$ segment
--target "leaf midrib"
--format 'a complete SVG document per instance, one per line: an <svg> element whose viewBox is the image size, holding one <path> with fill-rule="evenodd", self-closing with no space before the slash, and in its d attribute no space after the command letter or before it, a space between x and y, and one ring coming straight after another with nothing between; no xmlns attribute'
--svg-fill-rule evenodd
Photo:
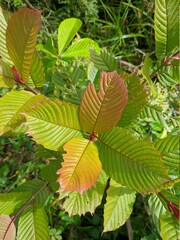
<svg viewBox="0 0 180 240"><path fill-rule="evenodd" d="M64 125L60 125L59 123L55 123L51 121L46 120L30 115L26 115L27 118L31 117L32 118L37 119L44 122L49 123L53 125L58 125L56 126L62 127L73 130L83 133L85 133L83 131L78 129L74 128Z"/></svg>
<svg viewBox="0 0 180 240"><path fill-rule="evenodd" d="M157 173L152 171L152 170L147 167L145 167L145 166L140 163L142 162L137 162L132 159L124 154L125 153L122 153L115 149L111 146L104 142L100 139L99 139L101 143L105 145L110 148L110 149L114 151L120 155L121 155L127 159L129 161L133 163L131 164L136 164L143 167L145 169L152 172L153 174L158 176L161 174L157 174ZM101 152L101 149L100 150Z"/></svg>
<svg viewBox="0 0 180 240"><path fill-rule="evenodd" d="M112 82L112 78L111 78L109 83L108 84L108 85L105 92L103 96L103 99L98 112L94 125L94 127L92 131L93 133L95 129L98 121L99 116L101 112L102 108L104 102L108 91L111 83ZM97 93L95 94L102 96L101 93L101 88L100 91ZM94 85L93 86L94 88Z"/></svg>
<svg viewBox="0 0 180 240"><path fill-rule="evenodd" d="M3 130L2 128L3 133L6 133L3 131L6 127L10 127L11 128L11 126L10 126L12 121L13 121L15 117L16 119L17 113L18 115L21 111L30 100L31 102L32 98L36 95L32 95L34 96L30 96L32 97L26 101L23 105L22 107L21 105L19 109L18 107L18 110L14 113L12 118L10 118L8 122L4 125ZM20 122L22 120L22 116L21 119L19 119Z"/></svg>
<svg viewBox="0 0 180 240"><path fill-rule="evenodd" d="M24 69L24 65L26 66L25 62L27 63L27 61L25 61L25 55L27 57L26 51L27 52L28 52L27 49L28 49L27 46L30 38L33 31L32 30L34 27L33 23L32 26L31 25L29 32L28 30L28 34L26 38L24 51L23 53L23 57L21 61L20 60L21 66L21 70L22 75L24 75L24 71L22 71ZM28 68L29 74L27 75L30 75L30 71L32 63L33 57L35 50L35 44L34 46L34 50L32 55L31 62L29 65L29 70ZM27 74L27 70L25 67L25 75ZM26 81L26 79L22 79L25 81ZM29 53L28 54L29 56Z"/></svg>
<svg viewBox="0 0 180 240"><path fill-rule="evenodd" d="M82 158L84 154L90 143L90 141L88 141L86 146L83 151L80 157L78 162L75 167L72 174L71 175L70 179L66 187L67 188L68 187L70 183L72 178L74 177L74 173L78 166L81 161Z"/></svg>

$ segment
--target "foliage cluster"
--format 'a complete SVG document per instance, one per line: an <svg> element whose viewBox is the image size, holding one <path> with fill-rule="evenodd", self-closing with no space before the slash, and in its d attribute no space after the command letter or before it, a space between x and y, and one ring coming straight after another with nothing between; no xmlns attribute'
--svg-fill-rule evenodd
<svg viewBox="0 0 180 240"><path fill-rule="evenodd" d="M178 30L178 2L174 1L173 7L165 1L157 0L155 12L156 65L147 53L142 67L137 73L145 78L145 83L134 73L128 74L119 67L119 61L104 49L100 48L97 42L87 37L82 38L77 34L82 24L81 20L74 18L69 18L61 22L58 28L56 45L53 39L48 38L45 44L39 43L36 47L36 40L41 24L40 11L23 8L12 14L3 10L0 13L0 47L1 51L0 68L0 86L5 89L0 100L0 134L6 136L19 136L18 143L26 140L28 135L39 144L34 162L39 161L38 176L21 184L10 192L0 194L0 222L0 236L3 240L8 237L15 238L17 226L17 239L49 239L49 233L52 239L60 239L65 226L58 230L54 229L49 230L45 209L49 213L48 203L57 200L69 215L83 215L88 212L103 211L103 229L100 229L105 237L107 232L117 229L125 223L130 226L129 218L132 212L137 193L141 194L143 198L148 196L148 210L151 214L158 233L164 239L177 239L178 233L178 190L179 139L177 135L178 127L176 104L172 101L175 108L163 112L159 104L162 96L158 91L157 86L152 79L153 74L165 88L176 91L179 78ZM59 217L66 218L68 224L74 221L78 222L79 218L69 218L64 212L60 212ZM2 171L5 183L8 181L7 176L10 167L6 166ZM94 240L100 238L95 227L91 236ZM44 157L48 163L45 167L37 156ZM148 129L139 126L151 127L152 135L148 140ZM28 141L27 151L31 151L34 146ZM44 53L43 58L39 56L37 49ZM94 225L99 223L100 219L94 219ZM27 168L36 169L35 164ZM154 238L150 235L141 239ZM16 185L22 179L17 179ZM146 89L150 89L148 95ZM102 202L104 204L97 208Z"/></svg>
<svg viewBox="0 0 180 240"><path fill-rule="evenodd" d="M24 0L9 0L5 1L2 1L1 5L3 9L14 11L25 6L41 10L43 9L42 14L42 25L38 40L45 43L48 37L51 37L56 43L57 37L57 30L60 22L67 18L73 17L78 18L83 22L82 27L79 32L83 37L89 37L96 41L101 47L107 47L111 54L114 54L120 58L126 59L132 63L141 63L143 51L148 48L151 53L153 50L153 19L154 1L117 1L113 0L109 1L85 0L74 0L62 1L58 0L44 1L32 0L31 2ZM152 35L152 38L148 37Z"/></svg>

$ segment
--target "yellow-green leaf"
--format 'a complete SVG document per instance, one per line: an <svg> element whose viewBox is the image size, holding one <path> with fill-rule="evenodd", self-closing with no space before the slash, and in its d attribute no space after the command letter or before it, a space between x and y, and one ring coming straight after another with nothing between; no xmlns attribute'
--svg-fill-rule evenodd
<svg viewBox="0 0 180 240"><path fill-rule="evenodd" d="M163 59L164 57L168 57L175 53L179 50L179 10L180 0L156 0L155 3L155 27L154 25L155 30L156 50L156 55L158 59Z"/></svg>
<svg viewBox="0 0 180 240"><path fill-rule="evenodd" d="M9 56L8 51L6 45L6 34L7 24L11 15L10 12L4 10L0 8L0 56L4 62L5 61L7 63L12 65L12 62Z"/></svg>
<svg viewBox="0 0 180 240"><path fill-rule="evenodd" d="M49 232L47 217L45 212L42 206L38 205L30 205L24 210L19 219L18 228L17 239L21 240L25 239L28 240L48 240L50 239Z"/></svg>
<svg viewBox="0 0 180 240"><path fill-rule="evenodd" d="M9 64L5 62L1 59L0 60L0 87L8 88L12 88L14 85L14 76L13 76L11 68Z"/></svg>
<svg viewBox="0 0 180 240"><path fill-rule="evenodd" d="M159 233L160 231L160 219L162 215L166 212L166 209L160 199L158 195L154 194L152 194L149 199L148 202L151 214L152 219L158 231Z"/></svg>
<svg viewBox="0 0 180 240"><path fill-rule="evenodd" d="M14 211L17 211L28 199L31 195L31 192L17 192L19 193L13 192L9 192L11 193L1 193L0 196L0 214L9 214L7 215L14 213Z"/></svg>
<svg viewBox="0 0 180 240"><path fill-rule="evenodd" d="M173 172L176 172L178 177L179 173L179 169L180 159L179 160L180 152L180 137L177 135L167 135L169 136L163 139L159 139L156 141L155 142L155 147L161 152L163 156L163 160L165 163L165 165L173 169Z"/></svg>
<svg viewBox="0 0 180 240"><path fill-rule="evenodd" d="M104 228L103 232L112 231L113 231L121 226L126 222L130 215L133 209L133 205L135 201L136 196L136 192L133 190L126 188L128 187L123 186L120 184L111 179L110 186L107 191L106 204L105 202L104 211Z"/></svg>
<svg viewBox="0 0 180 240"><path fill-rule="evenodd" d="M75 137L81 137L82 135L81 128L78 117L79 108L78 106L61 101L57 100L51 100L49 99L42 103L44 104L39 104L30 112L26 114L27 123L29 130L29 135L31 135L36 142L42 145L46 148L57 151L61 149L63 145L71 139Z"/></svg>
<svg viewBox="0 0 180 240"><path fill-rule="evenodd" d="M28 82L31 67L32 61L34 54L36 44L36 40L37 34L39 31L41 23L41 18L40 11L30 9L26 7L21 9L20 9L12 15L10 21L9 19L6 35L6 43L9 55L14 64L22 78L24 82Z"/></svg>
<svg viewBox="0 0 180 240"><path fill-rule="evenodd" d="M158 192L161 188L162 184L170 181L167 174L166 169L164 165L160 154L155 148L152 144L142 139L138 139L134 137L130 131L126 129L115 127L109 132L105 133L100 136L101 144L99 152L103 168L109 176L113 178L117 182L123 185L142 193L153 192Z"/></svg>
<svg viewBox="0 0 180 240"><path fill-rule="evenodd" d="M107 131L113 128L118 122L128 101L128 91L126 86L123 80L116 71L112 72L101 72L99 91L97 94L94 84L90 83L84 93L80 109L80 121L82 125L84 131L91 133L93 132L98 133L102 133Z"/></svg>
<svg viewBox="0 0 180 240"><path fill-rule="evenodd" d="M38 101L42 101L46 98L45 97L44 95L34 95L33 93L26 91L19 91L13 90L15 91L8 92L7 94L0 98L0 135L1 135L13 129L18 126L24 121L25 121L25 117L21 114L29 111L32 110L32 104L36 103Z"/></svg>
<svg viewBox="0 0 180 240"><path fill-rule="evenodd" d="M171 213L167 211L164 215L161 216L160 221L160 230L161 236L163 240L178 240L180 236L180 230L178 221L175 218L172 213Z"/></svg>
<svg viewBox="0 0 180 240"><path fill-rule="evenodd" d="M42 87L45 81L45 77L44 68L42 61L39 56L37 51L35 49L34 55L32 61L32 63L30 73L32 81L34 85L34 87Z"/></svg>
<svg viewBox="0 0 180 240"><path fill-rule="evenodd" d="M98 152L97 148L94 144L94 143L86 139L82 138L74 138L64 145L64 149L66 152L66 154L64 154L64 161L62 164L62 168L56 172L61 175L60 176L58 180L60 184L62 191L71 191L71 190L80 192L81 193L85 190L89 189L90 188L94 185L98 178L100 174L101 170L101 163L98 156Z"/></svg>
<svg viewBox="0 0 180 240"><path fill-rule="evenodd" d="M59 26L58 31L58 50L60 55L67 47L74 37L77 32L81 26L82 24L81 20L80 20L76 18L67 18L69 19L65 19Z"/></svg>
<svg viewBox="0 0 180 240"><path fill-rule="evenodd" d="M121 75L123 79L125 79L128 89L128 102L124 110L119 122L118 121L118 126L123 127L125 127L129 125L135 120L142 110L146 103L146 101L147 95L144 87L141 83L141 80L134 74L127 74L127 73Z"/></svg>
<svg viewBox="0 0 180 240"><path fill-rule="evenodd" d="M68 48L62 55L62 58L68 58L84 56L90 56L90 47L93 47L98 53L100 50L100 49L97 43L91 39L88 38L84 38L77 41L76 41L71 45Z"/></svg>
<svg viewBox="0 0 180 240"><path fill-rule="evenodd" d="M62 192L61 189L59 191L60 195L59 199L64 201L62 206L65 211L70 215L85 215L88 211L92 214L94 213L97 206L101 203L105 188L107 184L107 178L108 178L104 171L101 171L101 173L98 179L95 184L92 188L85 191L81 194L78 192L74 191Z"/></svg>

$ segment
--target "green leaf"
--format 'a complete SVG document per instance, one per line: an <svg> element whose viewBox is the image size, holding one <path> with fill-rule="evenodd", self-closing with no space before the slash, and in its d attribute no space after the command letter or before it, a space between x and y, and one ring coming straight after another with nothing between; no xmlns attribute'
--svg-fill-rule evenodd
<svg viewBox="0 0 180 240"><path fill-rule="evenodd" d="M22 122L22 123L4 135L9 136L15 136L13 135L17 136L17 134L24 133L22 134L27 134L25 133L29 130L28 129L25 122Z"/></svg>
<svg viewBox="0 0 180 240"><path fill-rule="evenodd" d="M61 167L61 162L63 161L57 160L50 160L50 164L46 166L41 170L41 174L42 178L43 178L47 181L50 182L51 186L54 191L57 191L59 187L59 184L56 182L58 177L57 173L56 173L59 168Z"/></svg>
<svg viewBox="0 0 180 240"><path fill-rule="evenodd" d="M79 124L78 114L79 110L78 106L61 101L57 100L52 100L48 99L47 101L40 104L32 111L26 114L28 129L29 127L29 133L37 143L42 144L46 148L53 150L58 150L67 142L71 139L77 137L82 137L80 122Z"/></svg>
<svg viewBox="0 0 180 240"><path fill-rule="evenodd" d="M166 0L156 0L155 3L155 30L156 50L156 54L157 58L162 59L170 56L177 51L178 51L179 47L179 9L180 1L178 0L170 0L172 1Z"/></svg>
<svg viewBox="0 0 180 240"><path fill-rule="evenodd" d="M27 239L44 240L48 240L50 239L49 234L49 230L48 226L47 217L43 208L37 205L32 205L34 206L28 206L23 212L19 219L18 228L17 238L20 239Z"/></svg>
<svg viewBox="0 0 180 240"><path fill-rule="evenodd" d="M128 94L126 86L122 78L118 75L116 71L112 72L102 72L101 74L99 86L99 90L98 94L93 83L89 83L89 84L84 93L80 109L80 120L84 131L91 133L93 132L98 133L106 132L114 127L118 122L127 103L128 98Z"/></svg>
<svg viewBox="0 0 180 240"><path fill-rule="evenodd" d="M37 34L39 31L41 23L41 18L40 11L30 9L26 7L21 9L12 14L10 21L9 19L6 35L6 42L9 55L14 64L22 78L24 82L28 82L32 62L36 44L36 38Z"/></svg>
<svg viewBox="0 0 180 240"><path fill-rule="evenodd" d="M97 43L94 41L88 38L84 38L74 42L73 44L68 47L66 51L62 54L62 59L70 58L75 57L81 57L79 56L89 57L90 55L90 47L92 47L98 52L100 52L100 49Z"/></svg>
<svg viewBox="0 0 180 240"><path fill-rule="evenodd" d="M147 95L145 90L138 77L134 74L123 74L122 77L126 81L128 90L128 102L123 112L119 122L118 121L118 126L123 127L125 127L129 125L135 120L142 110L146 103L146 101Z"/></svg>
<svg viewBox="0 0 180 240"><path fill-rule="evenodd" d="M47 42L46 41L45 45L41 44L37 44L37 45L36 47L40 50L51 55L51 56L55 56L56 58L57 54L57 53L54 47L52 38L50 37L48 37Z"/></svg>
<svg viewBox="0 0 180 240"><path fill-rule="evenodd" d="M8 88L12 88L14 85L14 76L13 76L11 68L9 64L0 59L0 87Z"/></svg>
<svg viewBox="0 0 180 240"><path fill-rule="evenodd" d="M75 65L73 70L70 76L71 76L72 82L75 86L77 85L79 80L84 80L86 77L86 71L81 67L77 65ZM83 82L81 86L84 88Z"/></svg>
<svg viewBox="0 0 180 240"><path fill-rule="evenodd" d="M78 192L72 191L68 192L64 192L62 193L60 189L59 193L60 191L60 200L64 199L63 200L63 206L62 206L64 210L70 214L68 215L77 215L75 214L81 215L83 214L84 216L87 212L91 212L89 213L93 214L97 206L100 205L103 195L105 188L107 184L107 177L104 171L102 171L95 185L90 189L86 191L85 191L81 194Z"/></svg>
<svg viewBox="0 0 180 240"><path fill-rule="evenodd" d="M58 49L60 55L70 43L79 29L81 27L82 23L79 19L75 18L68 18L70 19L66 19L59 25L58 32Z"/></svg>
<svg viewBox="0 0 180 240"><path fill-rule="evenodd" d="M52 76L52 80L55 84L56 90L56 92L58 92L57 96L59 97L59 95L62 96L62 97L64 101L78 105L80 105L83 93L88 83L86 79L86 73L84 69L80 66L75 65L73 68L69 66L66 67L65 72L64 70L62 74L62 71L53 71Z"/></svg>
<svg viewBox="0 0 180 240"><path fill-rule="evenodd" d="M140 72L141 72L141 73L149 85L149 86L151 90L152 95L156 96L157 94L156 86L155 85L151 79L150 74L151 76L152 60L149 56L149 54L146 54L143 66Z"/></svg>
<svg viewBox="0 0 180 240"><path fill-rule="evenodd" d="M0 118L0 135L1 135L13 129L18 126L24 121L25 121L25 117L20 113L25 112L27 112L31 110L34 103L43 101L46 97L43 95L34 95L33 93L26 91L19 91L13 90L15 91L8 92L7 94L0 98L0 113L1 111Z"/></svg>
<svg viewBox="0 0 180 240"><path fill-rule="evenodd" d="M102 71L112 71L117 70L115 71L120 72L120 70L118 66L118 60L116 59L112 56L105 50L102 50L100 54L100 56L95 50L91 49L90 48L90 53L92 62L94 63L95 67Z"/></svg>
<svg viewBox="0 0 180 240"><path fill-rule="evenodd" d="M37 156L41 158L52 159L52 160L60 158L58 159L60 159L61 161L62 157L60 154L59 156L59 152L51 150L45 148L41 145L37 145L36 152Z"/></svg>
<svg viewBox="0 0 180 240"><path fill-rule="evenodd" d="M144 108L140 115L141 118L149 118L162 124L162 126L168 131L166 132L170 132L170 129L167 123L165 118L166 118L165 114L163 112L161 107L160 106L147 104ZM176 126L176 123L175 124Z"/></svg>
<svg viewBox="0 0 180 240"><path fill-rule="evenodd" d="M16 188L15 190L14 188L14 192L32 192L30 193L35 194L34 202L39 204L44 205L49 195L49 189L46 187L47 183L42 181L43 180L37 179L31 179L33 180L29 180L24 183Z"/></svg>
<svg viewBox="0 0 180 240"><path fill-rule="evenodd" d="M62 156L64 157L64 161L62 164L62 168L56 172L61 175L58 179L59 184L60 182L61 190L64 191L77 191L81 193L86 190L90 188L94 185L98 178L102 169L101 163L98 156L98 152L97 148L94 144L94 143L86 139L82 138L73 138L67 143L63 147L66 152L67 153Z"/></svg>
<svg viewBox="0 0 180 240"><path fill-rule="evenodd" d="M31 193L31 192L26 191L28 192L21 192L15 193L17 192L5 193L1 193L0 196L0 214L6 214L8 215L14 213L14 211L17 211L27 200L30 197Z"/></svg>
<svg viewBox="0 0 180 240"><path fill-rule="evenodd" d="M0 215L0 239L5 240L15 240L16 234L16 230L15 225L11 218L7 215L4 214Z"/></svg>
<svg viewBox="0 0 180 240"><path fill-rule="evenodd" d="M111 179L110 186L107 191L106 204L105 202L104 211L104 228L103 232L113 231L123 225L131 215L133 209L133 205L135 201L136 195L135 191L123 186Z"/></svg>
<svg viewBox="0 0 180 240"><path fill-rule="evenodd" d="M0 8L0 40L1 38L0 43L0 56L4 62L8 63L8 64L12 65L12 62L9 56L8 51L6 45L6 34L7 24L11 16L10 12L4 10Z"/></svg>
<svg viewBox="0 0 180 240"><path fill-rule="evenodd" d="M37 51L35 50L32 61L32 64L30 72L31 78L33 82L34 86L34 87L39 88L37 87L42 87L44 84L45 80L45 76L43 64L39 56Z"/></svg>
<svg viewBox="0 0 180 240"><path fill-rule="evenodd" d="M174 217L173 214L167 211L164 215L161 216L160 221L160 226L161 236L163 240L175 240L179 239L180 234L180 230L178 222Z"/></svg>
<svg viewBox="0 0 180 240"><path fill-rule="evenodd" d="M93 83L94 81L94 83L98 81L99 80L100 70L98 70L94 65L92 61L88 66L87 73L87 77L89 81Z"/></svg>
<svg viewBox="0 0 180 240"><path fill-rule="evenodd" d="M178 135L170 135L166 138L157 140L155 143L155 147L159 150L160 150L163 156L163 161L165 162L166 166L176 169L178 173L179 164L180 146L180 139Z"/></svg>
<svg viewBox="0 0 180 240"><path fill-rule="evenodd" d="M153 192L158 191L163 183L168 182L168 177L159 152L149 143L141 139L136 139L129 130L121 128L115 128L111 131L101 135L100 138L101 143L100 148L100 159L102 163L103 169L106 173L116 181L124 185L137 191L142 193Z"/></svg>
<svg viewBox="0 0 180 240"><path fill-rule="evenodd" d="M154 233L154 230L153 233L145 236L140 239L143 240L159 240L159 236L158 238L157 234ZM151 229L151 231L152 231L152 230Z"/></svg>
<svg viewBox="0 0 180 240"><path fill-rule="evenodd" d="M148 201L148 202L150 209L151 215L154 223L158 231L160 231L160 219L162 215L166 212L166 210L159 198L156 194L152 194L154 195L151 195Z"/></svg>
<svg viewBox="0 0 180 240"><path fill-rule="evenodd" d="M171 87L179 83L180 83L180 70L179 66L164 66L161 70L161 71L158 75L158 79L161 83L162 85Z"/></svg>
<svg viewBox="0 0 180 240"><path fill-rule="evenodd" d="M174 185L172 189L172 187L167 189L163 189L161 192L161 196L162 195L170 202L178 206L179 204L179 199L175 194L176 191L174 189ZM180 183L180 178L179 181Z"/></svg>

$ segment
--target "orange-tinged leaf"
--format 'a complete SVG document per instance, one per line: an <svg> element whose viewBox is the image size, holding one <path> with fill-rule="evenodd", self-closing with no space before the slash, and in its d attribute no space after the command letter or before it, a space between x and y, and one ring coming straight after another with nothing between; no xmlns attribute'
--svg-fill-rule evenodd
<svg viewBox="0 0 180 240"><path fill-rule="evenodd" d="M118 122L127 103L128 99L128 91L126 86L123 80L116 71L112 72L101 72L99 91L97 94L94 84L90 83L84 93L80 109L80 121L84 131L92 133L93 132L98 133L102 133L107 131L113 128Z"/></svg>
<svg viewBox="0 0 180 240"><path fill-rule="evenodd" d="M98 156L98 151L94 143L86 139L82 138L74 138L64 145L64 149L66 152L63 157L64 157L64 161L62 164L62 168L56 172L61 175L57 181L60 183L61 189L63 191L77 191L81 193L85 190L86 190L92 187L96 182L100 174L102 168L101 163Z"/></svg>
<svg viewBox="0 0 180 240"><path fill-rule="evenodd" d="M41 23L41 12L37 10L33 10L26 7L21 9L20 9L16 12L13 14L8 23L8 25L6 33L6 43L8 51L10 57L22 78L23 82L28 82L32 61L36 44L36 40L37 34L39 31Z"/></svg>
<svg viewBox="0 0 180 240"><path fill-rule="evenodd" d="M96 209L98 205L100 205L102 200L105 189L107 185L108 175L107 177L106 173L102 170L100 175L96 182L92 187L92 188L85 191L81 194L78 192L72 191L62 192L61 188L60 190L59 188L59 199L63 201L61 206L67 213L68 211L69 216L76 215L80 215L78 216L84 215L88 212L92 214L94 214L95 210Z"/></svg>
<svg viewBox="0 0 180 240"><path fill-rule="evenodd" d="M0 215L0 239L3 240L14 240L16 235L16 231L14 223L10 217L7 215L4 214Z"/></svg>

